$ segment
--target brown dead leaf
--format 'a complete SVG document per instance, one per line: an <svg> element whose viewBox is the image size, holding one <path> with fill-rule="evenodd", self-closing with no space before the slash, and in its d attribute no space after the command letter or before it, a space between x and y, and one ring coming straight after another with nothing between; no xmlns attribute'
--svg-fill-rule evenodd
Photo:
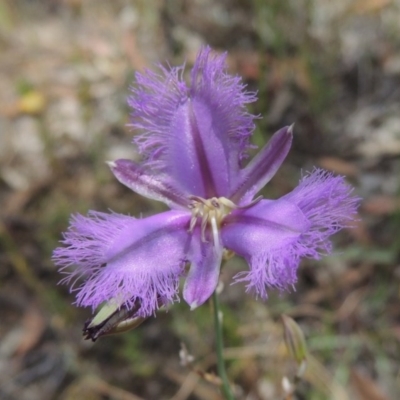
<svg viewBox="0 0 400 400"><path fill-rule="evenodd" d="M351 369L350 380L358 395L359 400L388 400L387 396L383 394L381 390L373 380L355 369Z"/></svg>
<svg viewBox="0 0 400 400"><path fill-rule="evenodd" d="M18 346L15 352L15 356L19 357L23 357L27 353L36 346L42 335L46 326L44 317L35 306L31 306L22 317L22 328L23 332Z"/></svg>
<svg viewBox="0 0 400 400"><path fill-rule="evenodd" d="M303 59L296 57L281 59L269 57L266 62L270 68L269 77L272 86L278 89L280 89L285 86L288 81L296 82L294 83L305 92L309 92L312 86L307 65Z"/></svg>
<svg viewBox="0 0 400 400"><path fill-rule="evenodd" d="M80 10L81 6L82 8L83 0L62 0L62 1L66 6L70 7L74 10Z"/></svg>
<svg viewBox="0 0 400 400"><path fill-rule="evenodd" d="M344 175L348 177L357 177L359 173L358 169L355 165L351 163L335 157L322 157L317 161L318 165L325 169L332 171L339 174Z"/></svg>
<svg viewBox="0 0 400 400"><path fill-rule="evenodd" d="M347 296L340 307L335 314L335 319L338 321L342 321L348 319L352 314L356 313L357 309L367 293L367 291L364 287L353 291Z"/></svg>
<svg viewBox="0 0 400 400"><path fill-rule="evenodd" d="M34 184L26 190L15 191L8 197L0 214L8 216L13 215L17 215L21 214L27 205L32 201L49 189L50 185L53 183L53 179L46 178Z"/></svg>
<svg viewBox="0 0 400 400"><path fill-rule="evenodd" d="M206 400L222 400L222 398L216 391L216 389L209 387L205 382L200 380L201 381L195 382L197 383L192 389L193 393L195 393L199 399ZM177 371L170 368L164 370L164 375L170 380L180 385L185 384L187 378L186 374L183 374Z"/></svg>
<svg viewBox="0 0 400 400"><path fill-rule="evenodd" d="M257 80L260 76L260 60L259 53L255 52L238 52L228 57L228 61L231 65L233 69L234 69L242 76L248 79L252 79Z"/></svg>
<svg viewBox="0 0 400 400"><path fill-rule="evenodd" d="M97 392L102 394L104 396L109 397L116 400L144 400L138 396L123 389L113 386L106 382L99 379L93 380L93 386Z"/></svg>
<svg viewBox="0 0 400 400"><path fill-rule="evenodd" d="M304 294L303 299L303 303L312 304L317 304L321 302L331 295L331 293L325 288L321 287L317 287L309 290Z"/></svg>
<svg viewBox="0 0 400 400"><path fill-rule="evenodd" d="M137 44L136 38L135 34L131 31L127 30L123 37L123 46L128 58L130 62L130 65L133 70L139 71L143 71L147 66L146 60L141 53Z"/></svg>
<svg viewBox="0 0 400 400"><path fill-rule="evenodd" d="M354 238L357 242L362 244L365 245L370 245L372 242L372 240L365 221L364 222L361 218L359 219L351 222L351 229L347 230L349 235Z"/></svg>
<svg viewBox="0 0 400 400"><path fill-rule="evenodd" d="M400 341L400 325L398 325L394 326L391 330L391 331L396 339L399 341Z"/></svg>
<svg viewBox="0 0 400 400"><path fill-rule="evenodd" d="M144 400L144 399L136 395L118 387L109 384L98 377L91 376L87 376L79 380L74 382L69 386L66 389L59 398L63 400L86 399L98 400L106 398L104 397L114 400Z"/></svg>
<svg viewBox="0 0 400 400"><path fill-rule="evenodd" d="M374 13L381 11L383 9L388 6L392 4L393 0L359 0L355 2L351 5L350 13L351 12L353 12L357 14Z"/></svg>
<svg viewBox="0 0 400 400"><path fill-rule="evenodd" d="M177 392L170 400L184 400L188 399L191 395L200 378L196 373L192 371L187 376L181 385L178 391Z"/></svg>
<svg viewBox="0 0 400 400"><path fill-rule="evenodd" d="M14 103L6 104L1 104L0 109L0 116L3 116L7 118L15 118L19 113L18 103L16 102L12 102Z"/></svg>
<svg viewBox="0 0 400 400"><path fill-rule="evenodd" d="M340 281L340 286L342 289L351 288L361 284L363 280L369 277L373 272L373 267L369 264L362 264L355 268L348 268L343 271L340 275L338 280Z"/></svg>
<svg viewBox="0 0 400 400"><path fill-rule="evenodd" d="M363 203L362 207L365 212L378 216L382 216L389 215L395 212L400 209L400 198L387 195L378 195L380 196L375 196L365 200Z"/></svg>

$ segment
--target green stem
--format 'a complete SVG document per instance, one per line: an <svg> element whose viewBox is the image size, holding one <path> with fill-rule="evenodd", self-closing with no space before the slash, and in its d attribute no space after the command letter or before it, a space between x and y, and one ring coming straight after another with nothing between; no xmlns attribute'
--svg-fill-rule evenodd
<svg viewBox="0 0 400 400"><path fill-rule="evenodd" d="M220 311L218 295L215 290L212 297L213 301L214 319L216 340L217 362L218 373L222 381L222 390L226 400L235 400L232 393L226 371L225 366L223 355L223 338L222 325L220 315Z"/></svg>

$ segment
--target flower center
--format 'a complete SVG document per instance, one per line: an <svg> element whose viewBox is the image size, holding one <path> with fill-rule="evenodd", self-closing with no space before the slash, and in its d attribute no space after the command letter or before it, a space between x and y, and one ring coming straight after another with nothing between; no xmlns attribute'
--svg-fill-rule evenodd
<svg viewBox="0 0 400 400"><path fill-rule="evenodd" d="M237 207L232 201L224 197L206 199L196 196L191 196L190 198L191 202L189 206L191 210L192 216L190 223L189 232L192 232L199 220L201 221L201 240L206 243L206 235L205 235L207 227L210 226L214 243L215 246L219 247L219 229L224 217Z"/></svg>

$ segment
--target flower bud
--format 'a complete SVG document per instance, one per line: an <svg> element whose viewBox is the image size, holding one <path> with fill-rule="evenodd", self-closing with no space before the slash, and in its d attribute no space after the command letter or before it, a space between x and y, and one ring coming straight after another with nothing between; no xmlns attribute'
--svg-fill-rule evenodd
<svg viewBox="0 0 400 400"><path fill-rule="evenodd" d="M90 339L94 342L101 336L125 332L139 326L146 318L135 315L139 306L128 309L127 304L119 305L115 301L111 301L104 304L93 318L87 320L84 325L83 331L84 339L86 340Z"/></svg>
<svg viewBox="0 0 400 400"><path fill-rule="evenodd" d="M299 366L303 365L307 357L307 348L303 332L297 323L291 318L286 315L281 315L284 331L284 338L287 350L291 356L295 359Z"/></svg>

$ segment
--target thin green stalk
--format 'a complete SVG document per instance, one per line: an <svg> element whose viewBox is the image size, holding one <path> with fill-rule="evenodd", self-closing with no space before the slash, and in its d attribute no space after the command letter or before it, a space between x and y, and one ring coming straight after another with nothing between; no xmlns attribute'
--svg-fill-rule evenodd
<svg viewBox="0 0 400 400"><path fill-rule="evenodd" d="M217 367L219 376L222 381L222 390L226 400L235 400L232 393L226 371L225 366L223 355L223 338L222 325L220 315L220 311L218 295L215 290L212 297L213 301L214 319L215 330L216 340L217 362Z"/></svg>

